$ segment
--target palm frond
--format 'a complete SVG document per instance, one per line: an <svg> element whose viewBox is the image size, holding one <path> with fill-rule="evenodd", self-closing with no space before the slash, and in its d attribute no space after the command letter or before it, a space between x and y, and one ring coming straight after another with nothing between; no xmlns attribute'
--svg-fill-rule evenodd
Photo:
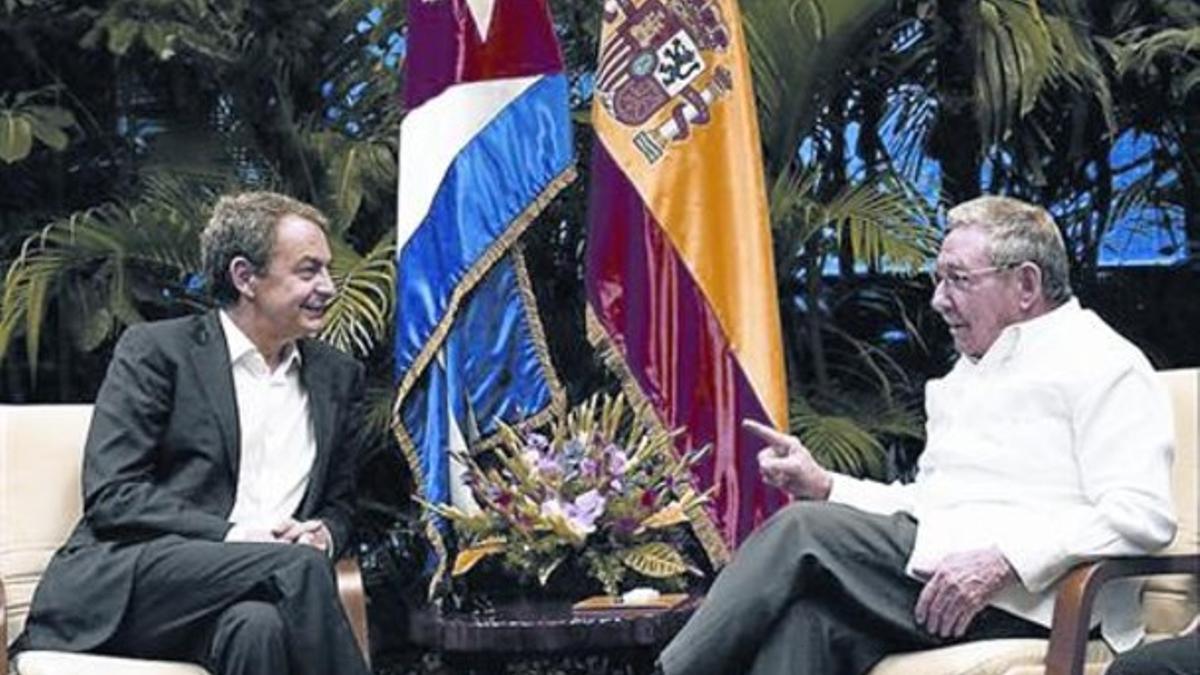
<svg viewBox="0 0 1200 675"><path fill-rule="evenodd" d="M306 145L314 151L326 168L327 200L335 216L335 234L341 235L356 216L365 198L389 193L395 182L397 164L395 147L390 140L356 139L335 131L316 131L304 134Z"/></svg>
<svg viewBox="0 0 1200 675"><path fill-rule="evenodd" d="M173 303L167 284L181 285L187 276L199 269L198 239L199 223L185 218L173 206L151 202L128 207L110 203L54 221L23 241L19 254L7 270L0 309L0 356L4 355L17 333L24 332L30 368L36 374L39 347L46 310L52 298L57 298L77 344L94 346L122 326L143 320L133 296L136 286L150 287L151 302ZM80 309L73 307L78 289L87 288L85 298L95 304L90 322L71 315Z"/></svg>
<svg viewBox="0 0 1200 675"><path fill-rule="evenodd" d="M1043 12L1037 0L986 0L980 4L981 31L976 82L977 113L985 147L1005 141L1017 121L1032 111L1045 90L1052 84L1059 83L1096 98L1109 129L1114 125L1110 88L1082 17L1053 15Z"/></svg>
<svg viewBox="0 0 1200 675"><path fill-rule="evenodd" d="M895 9L893 0L748 0L742 3L742 12L754 88L758 102L759 120L768 175L777 175L794 159L799 144L811 128L822 103L820 94L825 88L838 83L844 56L871 27Z"/></svg>
<svg viewBox="0 0 1200 675"><path fill-rule="evenodd" d="M393 235L389 234L380 241L365 255L360 255L342 241L335 239L331 242L334 249L332 270L337 292L326 313L326 324L320 337L340 349L367 356L386 335L391 321L394 298L395 271L394 266L395 243Z"/></svg>
<svg viewBox="0 0 1200 675"><path fill-rule="evenodd" d="M789 425L821 465L833 470L857 476L883 477L885 463L885 440L920 440L924 437L923 420L919 410L898 403L889 397L881 395L856 395L840 391L836 397L807 398L803 396L794 396L789 403Z"/></svg>
<svg viewBox="0 0 1200 675"><path fill-rule="evenodd" d="M935 231L928 208L917 192L899 177L884 174L843 189L827 205L826 219L836 226L840 237L849 237L856 261L875 266L886 264L894 266L910 273L915 272L927 261L936 249Z"/></svg>
<svg viewBox="0 0 1200 675"><path fill-rule="evenodd" d="M789 422L791 427L820 464L835 471L860 476L878 475L883 471L883 444L856 420L844 415L818 413L804 398L792 399Z"/></svg>

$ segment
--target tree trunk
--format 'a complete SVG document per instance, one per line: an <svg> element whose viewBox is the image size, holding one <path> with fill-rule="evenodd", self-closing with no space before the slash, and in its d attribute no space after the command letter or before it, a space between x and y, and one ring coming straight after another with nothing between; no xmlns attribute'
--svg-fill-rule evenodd
<svg viewBox="0 0 1200 675"><path fill-rule="evenodd" d="M930 139L929 153L941 164L943 199L952 204L977 196L980 192L979 179L982 160L982 138L978 128L974 90L976 64L981 27L978 0L938 0L937 93L940 107L937 122Z"/></svg>

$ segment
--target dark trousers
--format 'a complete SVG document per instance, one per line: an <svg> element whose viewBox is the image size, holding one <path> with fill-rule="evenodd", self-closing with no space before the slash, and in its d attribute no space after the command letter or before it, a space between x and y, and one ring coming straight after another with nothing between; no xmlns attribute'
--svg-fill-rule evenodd
<svg viewBox="0 0 1200 675"><path fill-rule="evenodd" d="M838 504L801 502L785 508L765 523L744 543L728 566L721 572L697 612L662 653L659 661L665 673L693 675L744 673L802 675L862 675L890 653L937 647L960 641L1006 637L1045 637L1049 632L1045 628L992 607L978 614L963 638L948 641L932 635L916 624L913 611L923 584L906 576L904 569L915 539L917 523L908 515L879 516Z"/></svg>
<svg viewBox="0 0 1200 675"><path fill-rule="evenodd" d="M216 675L368 675L369 671L357 647L348 621L339 602L332 564L325 554L308 546L264 543L220 543L168 537L150 544L140 556L130 603L117 631L98 651L137 657L189 661L201 664Z"/></svg>
<svg viewBox="0 0 1200 675"><path fill-rule="evenodd" d="M1120 655L1106 671L1106 675L1200 675L1200 631L1188 635L1146 644Z"/></svg>

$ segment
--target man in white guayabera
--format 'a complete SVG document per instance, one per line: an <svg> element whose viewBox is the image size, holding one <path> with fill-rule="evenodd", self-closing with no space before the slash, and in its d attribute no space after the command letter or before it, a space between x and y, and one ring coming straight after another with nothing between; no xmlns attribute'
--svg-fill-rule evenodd
<svg viewBox="0 0 1200 675"><path fill-rule="evenodd" d="M667 674L739 673L805 675L856 675L865 673L888 654L987 638L1047 635L1056 581L1074 564L1095 557L1143 553L1167 545L1176 531L1169 491L1173 436L1169 399L1144 355L1071 296L1065 244L1046 210L1009 198L988 196L961 204L948 213L947 232L937 259L933 306L947 323L960 356L950 373L926 386L927 441L915 483L887 485L837 474L820 467L797 438L748 422L767 444L758 457L763 478L800 500L776 514L745 542L687 625L661 655L659 666ZM1140 640L1137 583L1132 581L1107 585L1095 612L1101 634L1119 651Z"/></svg>

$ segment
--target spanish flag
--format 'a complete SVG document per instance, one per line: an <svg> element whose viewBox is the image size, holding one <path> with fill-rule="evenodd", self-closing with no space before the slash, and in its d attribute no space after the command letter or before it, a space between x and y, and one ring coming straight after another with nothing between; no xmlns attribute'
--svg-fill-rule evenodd
<svg viewBox="0 0 1200 675"><path fill-rule="evenodd" d="M594 149L586 272L589 338L602 347L632 395L649 403L667 429L684 428L677 445L681 449L712 444L712 452L695 469L699 488L716 487L713 507L695 528L711 559L719 561L786 498L761 482L755 456L761 445L739 425L745 417L786 429L787 394L766 195L748 58L735 0L607 0L604 8L592 114L597 140Z"/></svg>

